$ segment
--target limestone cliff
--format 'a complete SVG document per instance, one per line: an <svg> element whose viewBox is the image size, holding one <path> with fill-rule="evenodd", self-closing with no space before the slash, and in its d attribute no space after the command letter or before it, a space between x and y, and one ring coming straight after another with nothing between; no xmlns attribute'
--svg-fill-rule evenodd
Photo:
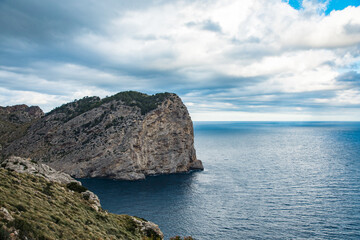
<svg viewBox="0 0 360 240"><path fill-rule="evenodd" d="M29 128L25 136L12 142L4 151L5 155L14 154L25 157L29 157L37 161L43 162L57 170L61 170L76 178L93 177L104 177L129 180L142 179L147 175L185 172L194 169L202 169L201 161L196 159L192 122L186 107L176 94L168 93L149 95L136 92L122 92L113 96L102 99L95 97L88 97L64 105L55 109L39 120Z"/></svg>

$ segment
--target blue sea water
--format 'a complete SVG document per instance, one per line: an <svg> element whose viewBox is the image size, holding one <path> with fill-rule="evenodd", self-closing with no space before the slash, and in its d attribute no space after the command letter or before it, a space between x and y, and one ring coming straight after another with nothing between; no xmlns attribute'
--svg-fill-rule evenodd
<svg viewBox="0 0 360 240"><path fill-rule="evenodd" d="M143 181L128 182L103 179L85 179L81 180L84 185L99 195L103 207L113 213L134 215L153 221L159 225L167 239L174 235L190 236L200 240L227 239L360 239L360 123L328 122L195 122L195 144L198 158L204 161L205 171L192 173L150 177Z"/></svg>

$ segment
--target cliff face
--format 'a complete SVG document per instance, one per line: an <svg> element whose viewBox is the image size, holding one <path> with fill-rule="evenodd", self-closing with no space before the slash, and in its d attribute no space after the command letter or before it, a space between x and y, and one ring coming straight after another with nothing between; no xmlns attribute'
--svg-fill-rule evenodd
<svg viewBox="0 0 360 240"><path fill-rule="evenodd" d="M79 178L88 177L105 177L130 180L143 179L146 175L184 172L193 169L202 169L201 161L196 159L194 146L193 127L191 119L185 106L176 94L165 93L151 96L135 92L123 92L113 96L103 99L97 97L85 98L62 106L52 111L29 128L26 135L10 144L4 151L5 155L15 154L24 157L28 157Z"/></svg>

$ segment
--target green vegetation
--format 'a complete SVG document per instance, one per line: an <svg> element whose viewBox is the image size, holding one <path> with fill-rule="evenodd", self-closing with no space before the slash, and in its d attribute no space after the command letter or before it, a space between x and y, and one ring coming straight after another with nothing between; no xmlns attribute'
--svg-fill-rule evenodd
<svg viewBox="0 0 360 240"><path fill-rule="evenodd" d="M137 239L141 240L150 239L158 239L160 236L151 236L146 233L141 233L140 228L131 216L123 215L118 215L109 213L103 210L97 212L91 207L89 202L82 198L80 193L75 192L68 190L66 186L56 183L50 183L42 177L26 174L22 174L0 168L0 208L3 207L7 209L13 218L13 220L8 221L0 211L0 239L10 239L10 233L17 229L19 234L16 239L32 239L36 240L45 239L127 239Z"/></svg>
<svg viewBox="0 0 360 240"><path fill-rule="evenodd" d="M55 113L64 113L66 116L64 120L64 122L68 121L77 116L101 105L101 101L99 97L84 97L84 98L65 104L64 104L59 107L57 107L45 115L49 115Z"/></svg>
<svg viewBox="0 0 360 240"><path fill-rule="evenodd" d="M83 186L82 186L75 182L70 182L72 183L69 183L66 185L68 189L69 189L76 192L81 193L87 191L87 188Z"/></svg>
<svg viewBox="0 0 360 240"><path fill-rule="evenodd" d="M143 115L156 108L157 106L171 95L170 93L160 93L153 95L149 95L142 93L134 91L128 91L124 92L121 92L112 96L101 99L98 97L85 97L79 100L74 101L63 105L54 109L45 115L49 115L55 113L66 113L66 118L62 121L68 121L77 116L101 105L113 101L120 101L124 104L128 106L135 106L140 108L142 116ZM110 107L111 110L115 110L117 108L112 104Z"/></svg>
<svg viewBox="0 0 360 240"><path fill-rule="evenodd" d="M141 110L141 114L144 115L148 112L154 109L162 102L170 96L170 93L160 93L153 95L149 95L142 93L134 91L127 91L125 92L121 92L112 96L103 99L101 103L105 103L110 102L114 100L118 101L122 101L125 105L132 106L136 106L140 108Z"/></svg>

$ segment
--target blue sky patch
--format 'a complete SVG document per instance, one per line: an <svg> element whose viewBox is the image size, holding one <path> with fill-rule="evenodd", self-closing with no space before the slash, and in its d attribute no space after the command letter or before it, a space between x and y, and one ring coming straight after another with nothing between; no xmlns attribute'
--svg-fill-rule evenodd
<svg viewBox="0 0 360 240"><path fill-rule="evenodd" d="M325 12L327 16L331 11L336 10L342 10L349 6L356 6L354 7L360 6L360 1L358 0L330 0L327 7L326 11ZM302 0L289 0L289 3L293 8L298 10L302 8ZM324 3L327 1L321 0L320 0L317 2Z"/></svg>

